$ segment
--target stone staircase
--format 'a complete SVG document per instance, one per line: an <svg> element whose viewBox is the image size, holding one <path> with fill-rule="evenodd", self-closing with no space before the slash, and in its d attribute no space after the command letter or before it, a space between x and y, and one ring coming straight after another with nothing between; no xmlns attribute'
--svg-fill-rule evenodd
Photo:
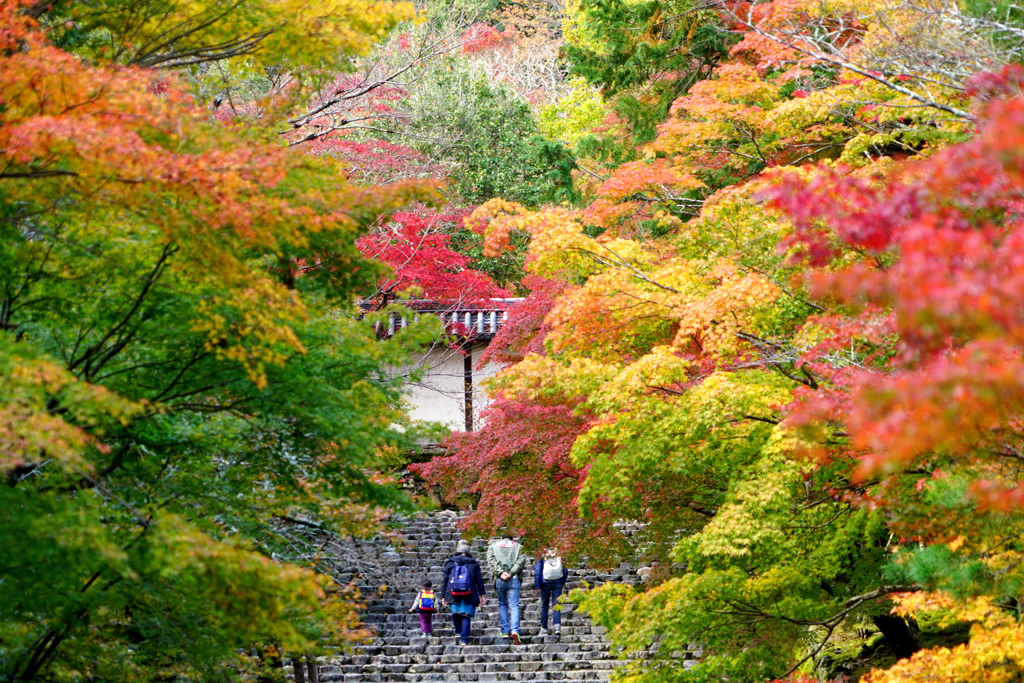
<svg viewBox="0 0 1024 683"><path fill-rule="evenodd" d="M486 540L473 539L473 554L483 567L487 602L473 618L470 645L463 647L454 633L450 613L444 608L434 615L433 638L420 636L418 615L407 613L423 579L431 579L439 593L445 560L452 556L461 537L456 524L461 517L448 511L408 519L403 534L391 542L365 543L361 550L363 566L380 566L384 572L366 580L361 571L361 593L370 600L362 621L377 635L369 642L356 646L351 654L320 659L319 681L352 683L415 682L580 681L608 681L613 670L627 662L611 651L602 627L596 626L571 603L562 604L561 637L539 635L540 593L533 589L532 562L524 572L521 605L521 646L500 636L497 603L492 578L486 564ZM626 563L609 573L598 573L581 566L571 567L566 590L611 581L639 583L635 570ZM386 579L386 587L381 589L380 580Z"/></svg>

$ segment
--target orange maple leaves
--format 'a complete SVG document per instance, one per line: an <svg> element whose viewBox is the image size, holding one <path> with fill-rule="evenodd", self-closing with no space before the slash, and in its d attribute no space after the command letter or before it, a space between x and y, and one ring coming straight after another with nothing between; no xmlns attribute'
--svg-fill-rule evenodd
<svg viewBox="0 0 1024 683"><path fill-rule="evenodd" d="M389 188L389 192L357 189L342 181L327 185L312 177L326 170L329 164L294 153L279 145L255 144L212 122L206 112L164 88L152 88L153 72L114 65L88 65L71 54L47 45L42 32L17 12L17 4L5 3L1 20L8 27L3 40L22 47L8 50L0 60L0 99L5 104L0 116L0 158L4 163L3 177L10 201L32 200L69 194L101 211L128 211L162 230L168 240L195 247L190 255L226 277L237 268L222 247L233 242L274 248L279 244L305 245L308 232L354 231L353 206L364 212L383 211L393 203L432 196L427 186L408 184Z"/></svg>
<svg viewBox="0 0 1024 683"><path fill-rule="evenodd" d="M929 613L943 615L948 622L962 621L972 623L969 642L951 647L936 647L924 649L884 670L874 669L863 679L864 683L957 683L971 681L1009 682L1017 679L1024 666L1024 627L1005 609L988 598L980 598L963 601L954 600L946 593L922 592L894 596L893 613L913 618Z"/></svg>
<svg viewBox="0 0 1024 683"><path fill-rule="evenodd" d="M621 200L647 192L653 192L657 194L665 194L669 192L702 187L703 183L693 176L670 166L665 160L657 160L651 163L640 161L628 162L617 167L610 177L597 189L597 196L607 200Z"/></svg>

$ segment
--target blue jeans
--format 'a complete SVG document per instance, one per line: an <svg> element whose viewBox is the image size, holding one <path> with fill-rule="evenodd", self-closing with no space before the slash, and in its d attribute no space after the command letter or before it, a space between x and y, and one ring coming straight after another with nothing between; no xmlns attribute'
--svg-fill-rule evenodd
<svg viewBox="0 0 1024 683"><path fill-rule="evenodd" d="M468 643L469 641L471 630L471 619L467 614L453 613L453 623L455 635L460 637L463 644Z"/></svg>
<svg viewBox="0 0 1024 683"><path fill-rule="evenodd" d="M515 575L506 581L499 578L495 580L495 588L498 599L500 629L503 634L520 633L520 605L521 579Z"/></svg>
<svg viewBox="0 0 1024 683"><path fill-rule="evenodd" d="M554 626L560 626L561 609L558 601L565 587L565 583L553 583L551 584L542 584L540 589L541 593L541 616L540 614L541 627L546 629L548 625L548 620L549 604L553 607L552 621Z"/></svg>

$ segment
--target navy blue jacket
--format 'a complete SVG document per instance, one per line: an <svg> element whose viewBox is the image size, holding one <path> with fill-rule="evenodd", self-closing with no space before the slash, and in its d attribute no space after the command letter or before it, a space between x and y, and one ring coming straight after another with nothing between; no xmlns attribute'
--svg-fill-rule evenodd
<svg viewBox="0 0 1024 683"><path fill-rule="evenodd" d="M544 560L542 559L535 564L534 571L534 589L540 589L542 585L564 584L568 577L568 572L563 559L562 568L562 578L559 580L549 581L543 579L543 568Z"/></svg>
<svg viewBox="0 0 1024 683"><path fill-rule="evenodd" d="M444 568L444 577L441 594L444 599L450 604L462 601L475 606L479 606L481 597L485 595L484 585L481 568L477 560L468 555L457 555L446 561ZM450 576L457 565L470 565L469 569L471 573L471 594L467 596L455 596L450 593Z"/></svg>

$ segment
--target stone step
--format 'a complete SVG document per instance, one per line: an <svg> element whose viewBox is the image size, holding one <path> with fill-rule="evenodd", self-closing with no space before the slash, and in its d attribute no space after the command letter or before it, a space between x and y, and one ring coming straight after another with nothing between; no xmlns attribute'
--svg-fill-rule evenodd
<svg viewBox="0 0 1024 683"><path fill-rule="evenodd" d="M521 635L521 645L515 645L495 631L491 634L481 634L475 631L471 636L471 643L476 644L500 646L506 649L524 647L528 649L532 646L545 647L552 651L607 651L611 646L598 636L589 636L589 640L573 640L565 636ZM418 634L410 637L390 637L382 639L375 639L372 644L356 646L354 651L359 654L377 655L381 653L400 654L404 652L411 653L425 651L432 647L442 647L456 644L454 631L449 630L436 630L430 638Z"/></svg>
<svg viewBox="0 0 1024 683"><path fill-rule="evenodd" d="M404 625L394 628L377 628L373 639L392 644L405 644L401 641L422 637L418 626ZM604 638L602 634L590 632L588 627L578 627L562 625L560 632L562 643L578 643L603 642ZM499 627L498 623L482 624L474 620L471 628L473 635L481 637L500 637ZM441 637L453 633L453 625L449 619L444 622L436 622L433 626L434 637ZM521 638L529 638L540 637L539 626L535 624L525 626L521 625L519 632Z"/></svg>
<svg viewBox="0 0 1024 683"><path fill-rule="evenodd" d="M428 637L420 633L418 629L408 629L401 632L389 633L380 637L375 637L370 640L374 645L400 647L409 646L411 642ZM583 646L597 643L607 646L607 642L602 635L594 634L570 634L563 628L557 641L568 646ZM497 643L505 642L505 636L499 633L498 628L479 628L473 627L471 633L472 637L480 639L490 639ZM529 628L520 630L520 637L523 642L540 642L539 639L556 638L551 634L544 636L540 635L537 628ZM432 639L442 639L456 635L450 624L434 625ZM362 644L355 647L367 647Z"/></svg>
<svg viewBox="0 0 1024 683"><path fill-rule="evenodd" d="M371 611L363 615L364 623L378 623L407 621L411 623L418 623L418 614L410 614L408 610L411 599L407 602L404 601L396 605L384 605L383 609ZM563 603L560 611L563 624L571 621L589 625L591 621L575 609L576 606L570 603ZM541 607L537 605L526 605L520 609L521 620L526 621L539 618L541 611ZM498 609L496 605L487 604L486 606L477 609L474 620L485 619L498 616ZM447 619L451 616L443 606L439 611L434 613L434 619Z"/></svg>
<svg viewBox="0 0 1024 683"><path fill-rule="evenodd" d="M603 638L603 631L594 629L601 629L590 624L579 625L584 622L568 622L564 620L559 624L562 636L571 640L587 637ZM387 631L379 638L418 637L419 628L417 621L385 625L374 625L377 631ZM472 620L472 632L487 635L491 635L490 631L497 632L500 623L497 618L489 620L476 618ZM536 621L527 621L520 624L519 632L521 636L531 635L539 635L540 624ZM453 629L453 622L450 617L433 619L433 629L446 631ZM549 622L549 628L554 627L553 623Z"/></svg>
<svg viewBox="0 0 1024 683"><path fill-rule="evenodd" d="M351 674L333 673L320 674L321 683L378 683L397 682L420 683L496 683L506 681L607 681L609 677L608 671L561 671L469 673L445 670L435 670L427 673L355 673Z"/></svg>
<svg viewBox="0 0 1024 683"><path fill-rule="evenodd" d="M371 657L370 661L362 663L351 662L339 664L343 668L350 667L365 668L378 668L402 664L410 666L482 662L490 664L501 664L502 668L509 669L512 664L529 665L522 670L536 669L538 663L547 663L556 668L613 668L613 662L626 660L609 659L604 653L595 652L587 653L567 653L515 652L499 654L489 652L483 655L460 654L444 655L398 655ZM462 650L483 649L488 646L476 646L472 645L458 648ZM350 673L356 669L345 669Z"/></svg>

